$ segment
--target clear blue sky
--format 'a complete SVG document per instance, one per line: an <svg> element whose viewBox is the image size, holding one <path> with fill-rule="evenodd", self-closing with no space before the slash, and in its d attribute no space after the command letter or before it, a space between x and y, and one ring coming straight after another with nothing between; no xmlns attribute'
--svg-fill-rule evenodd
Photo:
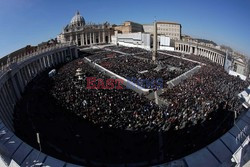
<svg viewBox="0 0 250 167"><path fill-rule="evenodd" d="M129 20L141 23L151 23L155 20L153 19L180 22L182 25L183 34L187 34L196 37L213 40L219 44L223 44L228 45L237 50L250 56L250 0L0 0L0 57L4 56L16 50L29 44L35 45L50 38L55 38L61 31L64 26L69 23L76 11L78 9L87 22L101 23L107 21L116 24L120 24L126 20Z"/></svg>

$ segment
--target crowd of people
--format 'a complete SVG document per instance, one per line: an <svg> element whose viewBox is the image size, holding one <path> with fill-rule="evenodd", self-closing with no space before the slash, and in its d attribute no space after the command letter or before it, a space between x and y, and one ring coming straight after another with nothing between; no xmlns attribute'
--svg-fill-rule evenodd
<svg viewBox="0 0 250 167"><path fill-rule="evenodd" d="M93 66L85 62L83 58L76 59L59 68L57 74L51 78L45 77L32 81L28 88L29 97L24 96L23 102L19 104L15 116L15 127L17 134L28 139L36 146L35 134L32 140L30 134L40 131L41 137L45 144L44 149L59 158L63 156L74 162L79 162L70 155L76 155L76 157L105 161L118 162L141 161L147 159L159 158L160 152L164 152L164 160L171 160L179 158L212 142L231 127L234 115L240 113L242 107L236 95L250 84L227 74L221 66L200 57L191 56L185 57L204 63L199 71L172 88L164 88L165 92L159 96L167 103L158 105L153 101L123 86L123 89L87 89L87 77L94 77L105 80L109 78L103 72L99 71ZM182 72L194 67L196 64L166 55L159 54L156 63L151 62L149 52L142 54L138 51L136 55L123 55L109 51L104 51L100 50L89 53L89 59L118 74L125 77L135 76L140 78L147 77L162 77L166 74L171 73L167 69L175 68L182 69ZM119 47L120 51L128 51L128 48ZM54 147L66 149L63 153ZM148 152L143 151L146 147ZM148 73L143 73L146 69ZM55 130L59 134L54 134Z"/></svg>
<svg viewBox="0 0 250 167"><path fill-rule="evenodd" d="M199 56L192 54L186 54L178 52L172 51L161 51L166 53L168 53L166 54L177 56L181 58L186 58L192 60L197 61L204 64L208 64L212 66L214 63L206 57L201 56L197 55Z"/></svg>
<svg viewBox="0 0 250 167"><path fill-rule="evenodd" d="M69 110L86 119L87 119L100 126L106 126L114 128L136 130L167 130L173 128L177 129L196 124L199 122L205 121L210 113L219 109L219 105L224 104L227 109L234 111L239 110L239 102L236 95L247 86L247 82L244 82L238 78L228 75L219 65L213 64L213 66L208 65L204 66L194 75L173 88L166 88L164 93L159 96L166 101L168 105L158 106L141 95L135 93L131 90L125 88L121 90L114 89L110 90L96 89L94 90L86 89L86 77L93 77L105 79L108 78L80 59L72 62L62 67L59 71L54 80L55 84L54 88L51 90L54 97ZM106 68L111 70L126 77L134 75L135 71L143 71L146 66L148 70L156 68L156 64L147 63L136 58L123 56L123 57L102 60L98 62ZM75 74L79 67L82 71L83 81L79 81ZM159 77L164 77L159 75ZM138 76L142 77L143 75Z"/></svg>
<svg viewBox="0 0 250 167"><path fill-rule="evenodd" d="M123 89L119 90L115 89L108 90L98 89L87 89L86 86L87 86L86 79L88 77L94 77L98 78L107 79L102 73L93 68L82 60L76 60L62 67L58 72L54 79L54 86L51 91L51 93L58 101L58 102L68 110L73 112L79 116L92 122L100 127L106 127L122 129L143 131L146 130L159 130L161 122L160 122L163 117L163 113L165 106L157 106L154 102L150 101L145 97L136 93L129 89ZM79 81L75 75L78 68L81 68L82 72L83 80Z"/></svg>
<svg viewBox="0 0 250 167"><path fill-rule="evenodd" d="M164 93L160 97L164 98L169 103L168 108L169 114L173 119L175 121L179 123L181 127L186 125L188 122L192 122L192 125L198 123L198 120L203 121L207 120L207 115L218 110L220 105L224 105L222 107L231 112L235 112L238 114L240 113L241 105L237 95L247 87L249 83L241 80L239 77L230 76L224 71L223 67L214 63L212 66L207 64L208 65L202 67L200 70L191 77L185 80L176 86L170 89L171 88L166 89Z"/></svg>
<svg viewBox="0 0 250 167"><path fill-rule="evenodd" d="M104 60L106 59L119 57L121 54L113 52L110 52L108 51L103 50L99 52L95 52L93 53L92 51L91 55L88 56L88 57L91 61L95 61Z"/></svg>
<svg viewBox="0 0 250 167"><path fill-rule="evenodd" d="M198 64L191 62L187 61L170 56L159 54L157 57L157 61L153 62L147 55L149 55L149 52L145 53L141 53L134 55L124 55L116 56L117 53L110 54L110 53L103 52L95 56L90 56L90 59L107 69L125 78L136 78L137 80L144 79L151 80L155 80L161 78L163 81L163 87L168 87L167 82L194 68ZM145 85L139 85L145 88L149 88Z"/></svg>
<svg viewBox="0 0 250 167"><path fill-rule="evenodd" d="M149 52L145 50L140 48L132 47L118 46L109 46L104 48L109 49L113 51L117 51L125 53L134 55L135 54L141 53L145 53Z"/></svg>

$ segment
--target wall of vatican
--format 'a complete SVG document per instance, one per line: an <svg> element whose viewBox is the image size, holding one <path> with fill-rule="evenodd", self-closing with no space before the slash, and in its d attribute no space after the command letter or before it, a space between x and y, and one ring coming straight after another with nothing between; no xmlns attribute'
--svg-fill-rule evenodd
<svg viewBox="0 0 250 167"><path fill-rule="evenodd" d="M53 68L55 66L70 60L74 58L78 57L77 47L73 45L67 44L61 44L45 49L41 50L25 56L20 59L13 58L13 60L8 60L9 63L6 64L0 68L0 119L0 166L34 166L43 164L51 166L75 166L46 155L28 145L20 139L14 134L15 130L13 127L13 116L14 108L16 103L20 98L25 89L25 86L37 75L47 69Z"/></svg>

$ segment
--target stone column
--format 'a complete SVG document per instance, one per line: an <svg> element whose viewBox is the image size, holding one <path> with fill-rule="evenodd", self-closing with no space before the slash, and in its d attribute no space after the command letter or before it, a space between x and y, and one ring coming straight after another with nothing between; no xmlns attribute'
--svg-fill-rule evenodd
<svg viewBox="0 0 250 167"><path fill-rule="evenodd" d="M91 32L89 33L90 37L90 46L92 43L92 33Z"/></svg>
<svg viewBox="0 0 250 167"><path fill-rule="evenodd" d="M39 73L41 69L38 63L38 61L37 59L34 63L36 70L36 74L40 74Z"/></svg>
<svg viewBox="0 0 250 167"><path fill-rule="evenodd" d="M62 59L62 63L66 62L65 61L64 50L62 50L61 53Z"/></svg>
<svg viewBox="0 0 250 167"><path fill-rule="evenodd" d="M55 66L55 62L54 55L52 54L50 55L51 61L51 65L54 66Z"/></svg>
<svg viewBox="0 0 250 167"><path fill-rule="evenodd" d="M12 82L15 93L18 100L21 98L21 95L16 82L15 81L14 77L16 76L12 76L11 78L11 82Z"/></svg>
<svg viewBox="0 0 250 167"><path fill-rule="evenodd" d="M74 35L70 34L70 43L74 42L73 41L73 36Z"/></svg>
<svg viewBox="0 0 250 167"><path fill-rule="evenodd" d="M60 63L63 63L63 59L62 55L63 57L62 52L61 50L59 53L58 51L59 57L59 58Z"/></svg>
<svg viewBox="0 0 250 167"><path fill-rule="evenodd" d="M28 83L31 79L32 77L31 69L30 71L30 66L29 63L26 67L28 79Z"/></svg>
<svg viewBox="0 0 250 167"><path fill-rule="evenodd" d="M87 33L84 34L85 36L86 45L90 44L88 42Z"/></svg>
<svg viewBox="0 0 250 167"><path fill-rule="evenodd" d="M220 62L220 55L218 55L218 64L222 64Z"/></svg>
<svg viewBox="0 0 250 167"><path fill-rule="evenodd" d="M62 51L58 52L59 63L61 64L62 62L62 56L61 52Z"/></svg>
<svg viewBox="0 0 250 167"><path fill-rule="evenodd" d="M32 79L34 74L32 64L31 62L28 66L29 67L30 79L31 80Z"/></svg>
<svg viewBox="0 0 250 167"><path fill-rule="evenodd" d="M31 75L32 77L29 67L29 65L28 65L26 66L25 67L25 68L28 80L27 79L27 84L31 79Z"/></svg>
<svg viewBox="0 0 250 167"><path fill-rule="evenodd" d="M66 62L66 50L63 50L63 62Z"/></svg>
<svg viewBox="0 0 250 167"><path fill-rule="evenodd" d="M40 71L44 71L44 67L45 68L43 63L43 59L42 61L43 56L42 58L39 59L38 60L39 65L40 69Z"/></svg>
<svg viewBox="0 0 250 167"><path fill-rule="evenodd" d="M222 65L224 68L225 62L225 56L223 56L222 61Z"/></svg>
<svg viewBox="0 0 250 167"><path fill-rule="evenodd" d="M23 71L25 82L25 86L26 86L29 80L29 76L28 75L26 65L24 68L23 66Z"/></svg>
<svg viewBox="0 0 250 167"><path fill-rule="evenodd" d="M44 58L43 56L40 60L41 65L42 69L43 72L45 68L46 68L44 62Z"/></svg>
<svg viewBox="0 0 250 167"><path fill-rule="evenodd" d="M105 38L105 31L103 31L103 43L106 43Z"/></svg>
<svg viewBox="0 0 250 167"><path fill-rule="evenodd" d="M45 68L46 70L48 66L47 57L47 56L44 56L43 59L44 64Z"/></svg>
<svg viewBox="0 0 250 167"><path fill-rule="evenodd" d="M6 101L6 98L4 96L0 96L0 103L3 114L4 116L5 114L6 119L3 120L6 120L7 126L10 126L11 128L12 124L13 114L11 114L11 113L10 109L11 110L8 105ZM0 89L0 94L3 95L3 91L1 90Z"/></svg>
<svg viewBox="0 0 250 167"><path fill-rule="evenodd" d="M39 72L43 71L44 68L42 62L42 58L39 58L38 60Z"/></svg>
<svg viewBox="0 0 250 167"><path fill-rule="evenodd" d="M54 54L56 65L58 65L59 64L58 53L59 52L55 52Z"/></svg>
<svg viewBox="0 0 250 167"><path fill-rule="evenodd" d="M31 65L29 64L28 63L27 68L28 72L29 80L30 81L32 77Z"/></svg>
<svg viewBox="0 0 250 167"><path fill-rule="evenodd" d="M84 34L82 32L81 37L81 46L84 46Z"/></svg>
<svg viewBox="0 0 250 167"><path fill-rule="evenodd" d="M13 97L12 100L10 94L7 93L9 92L7 92L5 87L3 86L1 94L3 102L4 102L6 109L7 112L10 119L12 120L13 118L13 112L15 103L15 99L13 99L17 97Z"/></svg>
<svg viewBox="0 0 250 167"><path fill-rule="evenodd" d="M31 72L32 76L31 74L32 78L33 78L35 74L35 70L33 64L33 62L29 64L29 65Z"/></svg>
<svg viewBox="0 0 250 167"><path fill-rule="evenodd" d="M0 114L2 115L0 115L4 124L7 128L10 128L12 125L12 118L13 118L11 113L7 111L9 110L6 109L6 106L3 101L1 95L0 98Z"/></svg>
<svg viewBox="0 0 250 167"><path fill-rule="evenodd" d="M41 70L39 62L38 61L40 60L36 60L34 63L36 70L37 73L35 74L39 74Z"/></svg>
<svg viewBox="0 0 250 167"><path fill-rule="evenodd" d="M49 68L51 66L50 59L49 55L46 55L47 64L48 66L47 67Z"/></svg>
<svg viewBox="0 0 250 167"><path fill-rule="evenodd" d="M2 95L4 100L5 100L7 111L10 116L11 120L13 119L14 107L16 102L16 98L14 94L14 90L13 89L9 89L6 84L7 83L5 83L2 88L2 92L1 97ZM7 82L8 84L9 79Z"/></svg>
<svg viewBox="0 0 250 167"><path fill-rule="evenodd" d="M41 59L41 61L43 69L44 71L46 68L46 64L44 55Z"/></svg>
<svg viewBox="0 0 250 167"><path fill-rule="evenodd" d="M50 59L50 67L54 66L54 62L53 57L50 53L49 57Z"/></svg>
<svg viewBox="0 0 250 167"><path fill-rule="evenodd" d="M19 70L20 74L20 75L22 78L24 88L26 85L26 80L24 72L24 69L23 68Z"/></svg>
<svg viewBox="0 0 250 167"><path fill-rule="evenodd" d="M11 110L14 109L14 104L16 103L17 99L16 94L15 96L14 88L12 88L9 81L11 80L9 80L4 84L3 84L2 88L3 94L6 99L6 103L7 101L9 106L10 104L9 108L10 106Z"/></svg>
<svg viewBox="0 0 250 167"><path fill-rule="evenodd" d="M70 57L71 61L73 58L72 50L73 49L69 48Z"/></svg>
<svg viewBox="0 0 250 167"><path fill-rule="evenodd" d="M23 84L26 86L28 82L28 76L26 66L24 66L22 70L24 78L25 83Z"/></svg>
<svg viewBox="0 0 250 167"><path fill-rule="evenodd" d="M101 43L101 32L99 30L98 35L98 43Z"/></svg>
<svg viewBox="0 0 250 167"><path fill-rule="evenodd" d="M36 76L37 73L36 68L34 64L34 62L33 62L29 65L31 65L31 67L33 75L32 77Z"/></svg>
<svg viewBox="0 0 250 167"><path fill-rule="evenodd" d="M93 44L96 44L95 32L93 32L93 38L92 36L93 40Z"/></svg>
<svg viewBox="0 0 250 167"><path fill-rule="evenodd" d="M57 52L53 53L53 56L55 63L56 66L58 64L57 53L55 53Z"/></svg>
<svg viewBox="0 0 250 167"><path fill-rule="evenodd" d="M111 33L109 29L108 36L108 43L111 43Z"/></svg>
<svg viewBox="0 0 250 167"><path fill-rule="evenodd" d="M75 37L76 45L78 45L78 34L76 34Z"/></svg>
<svg viewBox="0 0 250 167"><path fill-rule="evenodd" d="M78 52L76 48L74 48L75 56L75 58L78 58Z"/></svg>
<svg viewBox="0 0 250 167"><path fill-rule="evenodd" d="M220 64L223 65L223 58L224 57L220 56Z"/></svg>
<svg viewBox="0 0 250 167"><path fill-rule="evenodd" d="M21 76L21 72L20 69L18 73L17 71L17 76L21 90L21 92L24 92L24 83L22 78L24 77Z"/></svg>

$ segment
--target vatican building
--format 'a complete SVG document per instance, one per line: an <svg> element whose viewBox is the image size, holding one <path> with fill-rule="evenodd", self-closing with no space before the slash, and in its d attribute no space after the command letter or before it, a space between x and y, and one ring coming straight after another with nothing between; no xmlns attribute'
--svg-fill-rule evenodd
<svg viewBox="0 0 250 167"><path fill-rule="evenodd" d="M90 23L86 25L85 20L80 14L78 10L73 18L72 18L70 23L64 27L63 32L59 34L57 38L58 42L62 43L69 42L77 44L79 46L86 46L95 44L99 44L110 43L111 41L111 35L113 35L113 30L110 24L106 22L102 24L94 24Z"/></svg>

